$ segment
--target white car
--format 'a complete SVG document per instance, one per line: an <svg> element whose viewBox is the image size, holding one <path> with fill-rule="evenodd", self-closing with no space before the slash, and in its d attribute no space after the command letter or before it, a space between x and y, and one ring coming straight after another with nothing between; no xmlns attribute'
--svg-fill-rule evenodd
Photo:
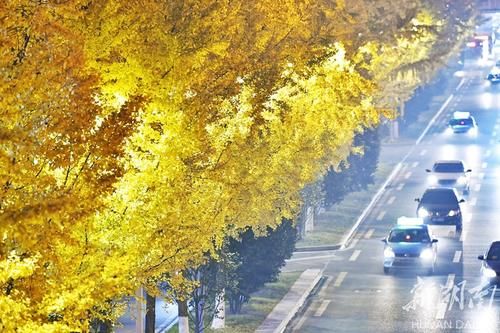
<svg viewBox="0 0 500 333"><path fill-rule="evenodd" d="M471 169L465 169L464 163L460 160L441 160L435 162L432 169L425 169L429 174L428 179L429 185L436 187L451 187L462 190L464 194L468 194L470 189L470 177Z"/></svg>

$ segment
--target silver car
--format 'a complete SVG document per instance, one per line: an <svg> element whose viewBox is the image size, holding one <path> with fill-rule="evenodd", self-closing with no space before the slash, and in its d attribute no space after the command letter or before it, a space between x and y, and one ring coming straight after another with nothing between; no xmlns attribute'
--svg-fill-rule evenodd
<svg viewBox="0 0 500 333"><path fill-rule="evenodd" d="M429 185L435 187L450 187L455 188L458 190L462 190L463 194L468 194L470 190L470 177L471 169L465 169L464 163L459 160L441 160L435 162L432 169L425 169L429 174L428 179Z"/></svg>

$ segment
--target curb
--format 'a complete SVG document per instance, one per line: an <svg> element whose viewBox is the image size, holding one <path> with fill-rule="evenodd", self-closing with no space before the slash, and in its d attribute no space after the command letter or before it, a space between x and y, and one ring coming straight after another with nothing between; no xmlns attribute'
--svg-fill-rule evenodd
<svg viewBox="0 0 500 333"><path fill-rule="evenodd" d="M255 333L283 333L292 319L294 318L296 314L305 302L318 283L321 281L323 270L319 269L306 269L300 276L284 297L273 309L265 319L263 323L256 329ZM313 278L311 281L300 294L297 294L293 287L300 288L301 278L306 277L311 274ZM294 302L292 308L288 308L289 305L282 301L291 298L290 302ZM283 313L286 313L285 317L282 316ZM298 297L298 301L293 299Z"/></svg>
<svg viewBox="0 0 500 333"><path fill-rule="evenodd" d="M309 246L297 247L294 252L307 252L324 251L328 251L339 250L342 246L342 244L335 244L331 245L327 245L313 246Z"/></svg>

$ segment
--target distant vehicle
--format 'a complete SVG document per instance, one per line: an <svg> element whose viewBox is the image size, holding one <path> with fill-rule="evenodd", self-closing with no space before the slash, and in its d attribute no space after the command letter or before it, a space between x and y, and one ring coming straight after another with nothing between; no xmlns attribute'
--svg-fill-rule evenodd
<svg viewBox="0 0 500 333"><path fill-rule="evenodd" d="M448 225L455 226L457 231L462 231L462 214L460 206L465 200L461 199L459 201L457 191L453 188L443 188L431 187L425 191L421 198L417 198L414 200L418 202L417 211L417 216L423 219L425 224L432 225Z"/></svg>
<svg viewBox="0 0 500 333"><path fill-rule="evenodd" d="M453 118L449 121L448 125L450 129L453 133L469 133L473 135L477 135L477 125L475 120L473 116L468 112L462 112L458 111L453 113Z"/></svg>
<svg viewBox="0 0 500 333"><path fill-rule="evenodd" d="M422 269L426 270L427 274L434 274L437 257L437 244L438 240L433 238L430 233L427 225L423 224L423 219L419 218L414 218L400 217L398 220L398 225L391 229L388 236L382 240L384 243L384 260L383 269L385 274L389 273L391 268L401 267Z"/></svg>
<svg viewBox="0 0 500 333"><path fill-rule="evenodd" d="M497 62L496 66L491 69L487 76L487 80L488 80L493 84L500 83L500 64Z"/></svg>
<svg viewBox="0 0 500 333"><path fill-rule="evenodd" d="M485 255L478 256L478 259L482 261L481 269L481 273L482 277L490 286L495 285L500 285L500 241L494 241L490 246L488 250Z"/></svg>
<svg viewBox="0 0 500 333"><path fill-rule="evenodd" d="M463 194L468 194L470 190L470 177L471 169L466 170L462 161L458 160L441 160L435 162L432 169L425 169L429 173L428 180L431 186L441 187L439 186L447 187L451 187L462 190Z"/></svg>

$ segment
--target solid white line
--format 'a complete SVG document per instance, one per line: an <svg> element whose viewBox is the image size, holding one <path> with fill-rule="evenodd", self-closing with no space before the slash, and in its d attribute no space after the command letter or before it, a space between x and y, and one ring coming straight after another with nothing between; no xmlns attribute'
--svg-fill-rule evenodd
<svg viewBox="0 0 500 333"><path fill-rule="evenodd" d="M405 184L406 183L400 183L396 189L396 190L401 191L403 188Z"/></svg>
<svg viewBox="0 0 500 333"><path fill-rule="evenodd" d="M364 236L365 239L367 239L371 238L372 234L373 236L374 230L375 229L369 229Z"/></svg>
<svg viewBox="0 0 500 333"><path fill-rule="evenodd" d="M387 204L392 204L395 200L396 198L397 197L393 196L392 197L391 196L387 202Z"/></svg>
<svg viewBox="0 0 500 333"><path fill-rule="evenodd" d="M451 101L455 95L451 94L441 107L428 124L427 126L419 137L416 142L416 145L418 145L429 130L431 126L435 123L436 120L441 114Z"/></svg>
<svg viewBox="0 0 500 333"><path fill-rule="evenodd" d="M462 79L456 88L455 91L458 91L462 86L465 82L465 78L462 78Z"/></svg>
<svg viewBox="0 0 500 333"><path fill-rule="evenodd" d="M487 168L488 164L487 162L483 162L481 167L483 168Z"/></svg>
<svg viewBox="0 0 500 333"><path fill-rule="evenodd" d="M357 259L361 252L361 250L355 250L349 259L349 261L355 261Z"/></svg>
<svg viewBox="0 0 500 333"><path fill-rule="evenodd" d="M475 206L477 203L477 198L475 197L471 199L469 203L471 206Z"/></svg>
<svg viewBox="0 0 500 333"><path fill-rule="evenodd" d="M404 177L405 179L409 179L411 177L412 173L413 172L407 172Z"/></svg>
<svg viewBox="0 0 500 333"><path fill-rule="evenodd" d="M299 332L301 328L307 319L309 319L308 317L304 315L297 323L294 327L294 332Z"/></svg>
<svg viewBox="0 0 500 333"><path fill-rule="evenodd" d="M481 184L475 184L474 189L474 191L479 192L481 188Z"/></svg>
<svg viewBox="0 0 500 333"><path fill-rule="evenodd" d="M461 236L460 237L460 241L463 242L464 242L466 238L466 234L467 234L465 230L462 230Z"/></svg>
<svg viewBox="0 0 500 333"><path fill-rule="evenodd" d="M417 161L415 162L413 162L412 167L414 168L418 166L419 164L419 162Z"/></svg>
<svg viewBox="0 0 500 333"><path fill-rule="evenodd" d="M324 312L331 301L332 300L323 300L321 304L317 310L314 314L315 317L320 317Z"/></svg>
<svg viewBox="0 0 500 333"><path fill-rule="evenodd" d="M385 215L386 213L386 211L382 211L377 217L376 219L377 221L381 221Z"/></svg>
<svg viewBox="0 0 500 333"><path fill-rule="evenodd" d="M341 285L347 274L347 272L340 272L337 278L334 283L334 287L339 287Z"/></svg>
<svg viewBox="0 0 500 333"><path fill-rule="evenodd" d="M426 148L425 150L424 148L420 153L419 155L422 156L426 154L427 152Z"/></svg>
<svg viewBox="0 0 500 333"><path fill-rule="evenodd" d="M454 263L458 263L460 261L462 253L463 252L458 250L454 252L456 253L455 254L453 260Z"/></svg>

